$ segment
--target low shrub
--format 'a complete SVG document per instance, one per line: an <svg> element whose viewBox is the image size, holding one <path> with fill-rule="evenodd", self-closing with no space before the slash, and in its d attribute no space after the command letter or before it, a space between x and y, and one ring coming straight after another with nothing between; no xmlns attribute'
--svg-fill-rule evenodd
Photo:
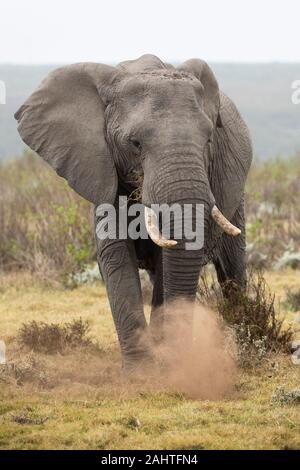
<svg viewBox="0 0 300 470"><path fill-rule="evenodd" d="M68 348L83 347L90 347L94 345L91 340L87 335L90 329L88 321L84 321L80 318L79 320L73 320L72 322L59 325L60 324L48 324L41 322L32 321L28 323L24 323L18 333L18 340L21 345L30 348L31 350L41 352L47 354L61 353Z"/></svg>
<svg viewBox="0 0 300 470"><path fill-rule="evenodd" d="M232 293L225 299L218 285L214 284L210 287L207 282L206 278L202 277L199 287L198 298L202 301L203 299L221 315L227 323L235 332L239 347L240 362L244 365L254 365L262 359L270 352L289 352L289 347L293 334L291 329L283 327L283 319L280 319L278 314L275 309L275 296L271 293L262 273L250 274L246 288L242 289L232 283L227 286L227 290Z"/></svg>

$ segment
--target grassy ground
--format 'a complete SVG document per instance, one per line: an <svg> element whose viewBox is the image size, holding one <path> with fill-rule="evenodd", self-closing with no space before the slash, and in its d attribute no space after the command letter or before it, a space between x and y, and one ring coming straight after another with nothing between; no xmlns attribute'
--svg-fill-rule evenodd
<svg viewBox="0 0 300 470"><path fill-rule="evenodd" d="M13 380L0 380L0 449L31 449L152 449L269 449L300 448L300 405L272 403L272 394L278 385L285 385L288 389L298 387L300 382L300 368L292 365L289 356L274 356L258 369L240 372L236 389L229 398L216 401L192 400L175 391L165 390L151 383L127 384L120 379L120 361L114 329L104 288L98 284L68 290L46 286L27 274L8 274L0 278L0 338L6 341L9 362L29 368L34 364L39 374L43 374L44 382L25 380L22 385ZM80 317L90 320L92 337L99 342L99 352L82 350L66 354L46 355L21 350L15 339L18 330L24 322L32 320L51 322L67 322ZM299 271L286 271L281 273L269 272L267 278L271 286L283 301L287 287L299 287ZM282 313L291 325L297 325L293 321L297 313L288 312L282 305Z"/></svg>

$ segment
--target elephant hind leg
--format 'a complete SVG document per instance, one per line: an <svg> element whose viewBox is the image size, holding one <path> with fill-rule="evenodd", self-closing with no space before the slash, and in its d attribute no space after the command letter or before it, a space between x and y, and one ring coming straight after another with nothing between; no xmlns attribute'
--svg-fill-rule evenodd
<svg viewBox="0 0 300 470"><path fill-rule="evenodd" d="M245 228L244 206L244 202L242 201L235 214L231 222L241 230L241 235L237 237L232 237L224 233L221 239L213 262L217 273L217 277L222 289L224 297L233 299L232 298L235 288L244 288L246 285L246 251Z"/></svg>

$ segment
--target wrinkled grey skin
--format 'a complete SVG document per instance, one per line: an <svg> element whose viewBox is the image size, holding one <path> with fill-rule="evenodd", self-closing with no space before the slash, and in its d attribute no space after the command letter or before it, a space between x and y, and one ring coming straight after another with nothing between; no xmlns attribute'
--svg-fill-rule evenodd
<svg viewBox="0 0 300 470"><path fill-rule="evenodd" d="M163 315L157 307L168 301L181 297L194 300L200 271L209 260L213 260L220 284L231 279L242 286L245 281L245 248L244 187L252 156L251 143L247 127L230 99L220 92L215 77L206 63L197 59L189 60L176 69L152 55L146 55L136 60L122 63L115 68L100 64L76 64L53 71L16 114L20 134L25 142L54 168L60 176L66 178L73 189L97 206L102 203L114 203L120 194L129 196L138 185L136 177L143 177L142 201L146 206L154 203L205 204L205 246L199 251L186 251L181 240L175 249L160 249L150 240L97 240L98 263L105 282L125 364L129 367L151 356L151 342L146 341L149 331L144 315L138 267L147 268L153 283L153 300L150 330L156 338L162 330ZM215 202L224 215L242 230L242 234L234 239L222 232L209 215ZM144 340L138 341L142 331Z"/></svg>

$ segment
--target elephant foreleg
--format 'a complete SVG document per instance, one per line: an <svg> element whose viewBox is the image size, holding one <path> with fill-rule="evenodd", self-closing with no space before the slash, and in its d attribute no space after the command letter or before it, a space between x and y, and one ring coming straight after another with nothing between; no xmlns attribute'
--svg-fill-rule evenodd
<svg viewBox="0 0 300 470"><path fill-rule="evenodd" d="M153 284L153 289L152 302L150 322L150 328L153 340L157 342L161 341L163 336L163 327L164 317L162 305L163 305L163 277L162 254L160 249L156 257L155 268L155 272L151 275L151 279Z"/></svg>
<svg viewBox="0 0 300 470"><path fill-rule="evenodd" d="M241 234L237 237L232 237L224 233L221 239L213 262L217 273L218 282L220 283L223 293L226 298L232 298L235 288L244 288L246 284L246 251L245 228L244 205L244 201L242 201L235 214L231 222L241 230Z"/></svg>
<svg viewBox="0 0 300 470"><path fill-rule="evenodd" d="M97 245L97 258L100 270L105 283L113 317L121 348L123 359L124 367L127 368L135 367L140 361L151 357L151 351L146 320L144 314L141 288L136 257L134 247L131 240L99 240L96 235Z"/></svg>

